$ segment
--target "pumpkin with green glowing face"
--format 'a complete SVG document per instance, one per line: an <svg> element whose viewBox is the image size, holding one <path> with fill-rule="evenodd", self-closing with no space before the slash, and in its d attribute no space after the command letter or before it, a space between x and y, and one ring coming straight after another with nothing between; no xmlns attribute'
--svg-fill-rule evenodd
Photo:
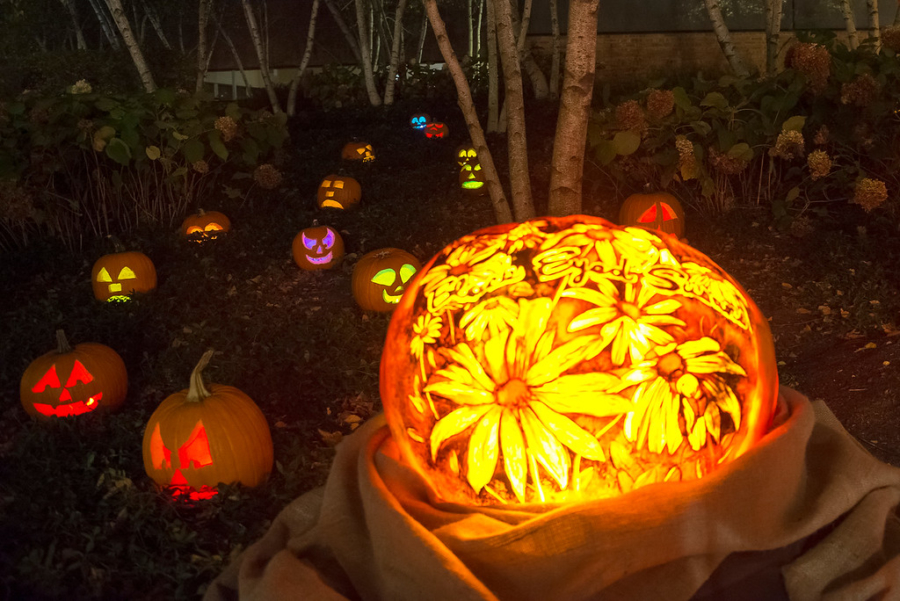
<svg viewBox="0 0 900 601"><path fill-rule="evenodd" d="M230 219L222 213L217 211L206 211L199 209L197 214L188 216L183 222L181 226L181 234L190 240L198 243L206 240L213 239L230 231L231 227Z"/></svg>
<svg viewBox="0 0 900 601"><path fill-rule="evenodd" d="M332 174L325 177L321 183L318 190L317 195L318 206L321 208L328 208L347 209L360 202L361 196L361 187L358 181L351 177Z"/></svg>
<svg viewBox="0 0 900 601"><path fill-rule="evenodd" d="M425 134L428 139L443 139L449 137L449 128L442 122L431 122L425 126Z"/></svg>
<svg viewBox="0 0 900 601"><path fill-rule="evenodd" d="M155 268L152 262L145 254L135 251L113 253L102 256L93 264L91 278L94 295L98 300L110 302L126 301L130 300L130 296L135 293L143 293L155 289L157 284L157 276Z"/></svg>
<svg viewBox="0 0 900 601"><path fill-rule="evenodd" d="M364 142L350 142L345 145L342 150L342 158L346 160L359 160L363 162L371 162L375 160L375 156L373 148L371 144Z"/></svg>
<svg viewBox="0 0 900 601"><path fill-rule="evenodd" d="M478 164L477 154L477 150L471 145L461 145L456 150L456 154L457 162L460 167L463 167L469 164Z"/></svg>
<svg viewBox="0 0 900 601"><path fill-rule="evenodd" d="M386 312L394 310L406 287L421 267L421 263L411 253L395 248L384 248L367 253L355 265L351 278L353 296L362 309Z"/></svg>
<svg viewBox="0 0 900 601"><path fill-rule="evenodd" d="M486 183L484 178L484 174L479 163L475 162L463 165L459 174L459 184L463 192L473 195L479 196L487 193Z"/></svg>
<svg viewBox="0 0 900 601"><path fill-rule="evenodd" d="M420 130L424 130L427 124L431 122L430 115L423 113L419 113L412 115L410 120L410 124L413 129Z"/></svg>
<svg viewBox="0 0 900 601"><path fill-rule="evenodd" d="M292 244L292 255L295 262L301 269L309 270L331 269L344 254L344 244L339 232L327 226L314 226L305 229L298 233Z"/></svg>

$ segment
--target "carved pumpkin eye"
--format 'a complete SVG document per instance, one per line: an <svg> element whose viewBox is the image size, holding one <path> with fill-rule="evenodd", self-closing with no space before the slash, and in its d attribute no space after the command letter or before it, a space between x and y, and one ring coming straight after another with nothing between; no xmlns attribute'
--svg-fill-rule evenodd
<svg viewBox="0 0 900 601"><path fill-rule="evenodd" d="M79 360L75 360L72 371L66 383L65 387L68 388L80 383L85 384L90 383L94 378Z"/></svg>
<svg viewBox="0 0 900 601"><path fill-rule="evenodd" d="M365 148L357 148L357 153L361 155L365 153Z"/></svg>
<svg viewBox="0 0 900 601"><path fill-rule="evenodd" d="M322 187L329 187L332 185L332 181L327 179L322 181Z"/></svg>
<svg viewBox="0 0 900 601"><path fill-rule="evenodd" d="M302 240L303 244L306 249L311 250L316 246L316 240L308 237L304 234L302 234Z"/></svg>
<svg viewBox="0 0 900 601"><path fill-rule="evenodd" d="M152 465L156 469L171 468L171 452L163 443L160 432L160 424L157 422L151 436L150 445L150 453Z"/></svg>
<svg viewBox="0 0 900 601"><path fill-rule="evenodd" d="M327 248L331 248L333 246L335 239L335 235L334 230L328 229L322 241L323 245Z"/></svg>
<svg viewBox="0 0 900 601"><path fill-rule="evenodd" d="M333 187L339 189L343 189L344 187L344 182L341 180L338 180L334 181Z"/></svg>
<svg viewBox="0 0 900 601"><path fill-rule="evenodd" d="M37 393L41 393L45 391L48 386L52 388L59 388L60 384L55 366L54 364L41 378L32 389L32 392Z"/></svg>
<svg viewBox="0 0 900 601"><path fill-rule="evenodd" d="M99 272L97 276L97 282L113 282L106 268L104 266Z"/></svg>
<svg viewBox="0 0 900 601"><path fill-rule="evenodd" d="M660 207L662 211L663 217L663 221L668 221L673 220L678 218L674 210L668 204L661 202Z"/></svg>
<svg viewBox="0 0 900 601"><path fill-rule="evenodd" d="M387 268L379 271L375 275L371 280L374 283L385 286L389 286L393 285L396 277L396 273L394 269Z"/></svg>
<svg viewBox="0 0 900 601"><path fill-rule="evenodd" d="M401 282L404 283L408 282L415 274L417 270L413 265L409 264L405 264L401 267L400 272Z"/></svg>
<svg viewBox="0 0 900 601"><path fill-rule="evenodd" d="M638 222L641 223L652 223L656 221L657 215L657 208L655 204L648 209L639 217Z"/></svg>
<svg viewBox="0 0 900 601"><path fill-rule="evenodd" d="M180 447L178 452L181 469L185 469L188 467L198 468L207 466L213 463L211 456L208 438L205 428L202 421L198 421L193 430L188 440Z"/></svg>
<svg viewBox="0 0 900 601"><path fill-rule="evenodd" d="M212 222L206 225L204 229L206 231L220 231L224 229L222 226L217 223Z"/></svg>
<svg viewBox="0 0 900 601"><path fill-rule="evenodd" d="M203 231L200 227L196 226L192 226L188 228L187 233L189 235L190 235L203 232Z"/></svg>
<svg viewBox="0 0 900 601"><path fill-rule="evenodd" d="M132 269L128 267L123 267L118 276L118 279L135 279L136 275Z"/></svg>

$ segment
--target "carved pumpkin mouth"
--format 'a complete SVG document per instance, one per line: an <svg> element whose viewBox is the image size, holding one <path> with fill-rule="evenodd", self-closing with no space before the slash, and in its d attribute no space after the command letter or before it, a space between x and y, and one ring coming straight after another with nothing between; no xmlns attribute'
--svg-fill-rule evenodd
<svg viewBox="0 0 900 601"><path fill-rule="evenodd" d="M173 498L186 497L191 501L195 501L212 498L219 493L215 488L208 486L203 486L199 489L195 489L189 486L186 479L182 473L181 469L176 469L168 489Z"/></svg>
<svg viewBox="0 0 900 601"><path fill-rule="evenodd" d="M53 406L43 403L34 403L33 408L42 415L48 416L63 417L75 416L94 411L100 406L99 402L102 398L102 391L85 400L81 400L69 403Z"/></svg>
<svg viewBox="0 0 900 601"><path fill-rule="evenodd" d="M398 294L394 295L388 294L387 290L383 290L383 298L384 302L391 304L397 304L402 296L403 291L403 287L398 289Z"/></svg>
<svg viewBox="0 0 900 601"><path fill-rule="evenodd" d="M338 208L342 209L343 207L341 204L333 200L324 200L321 206L324 208Z"/></svg>
<svg viewBox="0 0 900 601"><path fill-rule="evenodd" d="M333 252L329 252L325 255L320 257L316 257L307 255L307 260L311 263L317 265L325 264L330 263L333 259Z"/></svg>
<svg viewBox="0 0 900 601"><path fill-rule="evenodd" d="M131 300L131 297L130 297L126 295L113 295L108 298L108 302L126 302Z"/></svg>
<svg viewBox="0 0 900 601"><path fill-rule="evenodd" d="M462 187L466 189L479 189L484 186L484 182L472 180L463 183Z"/></svg>

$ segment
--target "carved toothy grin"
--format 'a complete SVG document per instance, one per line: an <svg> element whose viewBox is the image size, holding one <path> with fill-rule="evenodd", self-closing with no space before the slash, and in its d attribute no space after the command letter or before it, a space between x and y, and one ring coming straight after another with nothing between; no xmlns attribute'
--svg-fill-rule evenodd
<svg viewBox="0 0 900 601"><path fill-rule="evenodd" d="M82 400L70 403L53 406L43 403L34 403L33 408L42 415L60 417L66 417L79 415L93 411L99 407L99 402L102 398L102 391L84 401Z"/></svg>
<svg viewBox="0 0 900 601"><path fill-rule="evenodd" d="M383 290L383 299L385 303L392 304L397 304L402 296L403 289L401 287L400 294L396 295L392 295L388 294L386 290Z"/></svg>
<svg viewBox="0 0 900 601"><path fill-rule="evenodd" d="M333 252L328 252L325 256L319 257L307 256L307 260L311 263L317 265L327 264L331 262L333 258Z"/></svg>

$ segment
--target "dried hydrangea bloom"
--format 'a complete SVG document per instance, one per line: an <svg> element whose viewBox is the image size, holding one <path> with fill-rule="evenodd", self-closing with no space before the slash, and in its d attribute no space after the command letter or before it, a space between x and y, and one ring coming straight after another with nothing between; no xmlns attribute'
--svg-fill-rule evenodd
<svg viewBox="0 0 900 601"><path fill-rule="evenodd" d="M694 152L693 144L685 136L677 136L675 142L679 157L679 167L681 174L683 180L688 180L696 178L698 174L696 159Z"/></svg>
<svg viewBox="0 0 900 601"><path fill-rule="evenodd" d="M810 219L804 216L800 216L792 220L790 227L790 234L795 237L802 238L816 231Z"/></svg>
<svg viewBox="0 0 900 601"><path fill-rule="evenodd" d="M827 49L824 45L812 43L800 43L791 47L786 58L786 64L791 68L807 77L813 92L819 93L825 90L831 73L831 57Z"/></svg>
<svg viewBox="0 0 900 601"><path fill-rule="evenodd" d="M900 52L900 27L890 27L881 30L881 42L883 46L892 50L895 52Z"/></svg>
<svg viewBox="0 0 900 601"><path fill-rule="evenodd" d="M34 208L33 199L30 193L15 183L10 181L0 182L0 220L9 224L20 225L34 216Z"/></svg>
<svg viewBox="0 0 900 601"><path fill-rule="evenodd" d="M263 188L271 190L276 188L282 183L283 177L281 172L271 164L261 164L254 170L253 177L254 181Z"/></svg>
<svg viewBox="0 0 900 601"><path fill-rule="evenodd" d="M227 142L233 139L237 133L238 126L234 119L229 116L224 116L216 119L214 126L221 134L222 141Z"/></svg>
<svg viewBox="0 0 900 601"><path fill-rule="evenodd" d="M790 160L796 158L802 158L805 154L804 139L801 131L792 130L788 131L782 131L777 138L775 146L769 149L769 156Z"/></svg>
<svg viewBox="0 0 900 601"><path fill-rule="evenodd" d="M841 91L841 104L851 104L858 107L866 107L880 95L881 89L881 85L872 75L865 73L855 78L853 81L842 84Z"/></svg>
<svg viewBox="0 0 900 601"><path fill-rule="evenodd" d="M647 110L652 120L660 120L668 116L673 112L675 104L674 93L670 90L662 90L654 89L648 95L646 100Z"/></svg>
<svg viewBox="0 0 900 601"><path fill-rule="evenodd" d="M82 79L77 81L74 85L70 86L68 90L70 94L88 94L92 92L92 87L86 80Z"/></svg>
<svg viewBox="0 0 900 601"><path fill-rule="evenodd" d="M815 180L826 176L830 173L833 163L827 152L820 150L815 150L808 155L807 163L810 170L812 179Z"/></svg>
<svg viewBox="0 0 900 601"><path fill-rule="evenodd" d="M814 136L813 141L815 145L823 145L827 143L829 139L830 133L829 129L826 125L822 125Z"/></svg>
<svg viewBox="0 0 900 601"><path fill-rule="evenodd" d="M727 175L733 175L741 173L747 168L748 164L746 160L740 158L729 156L728 154L720 152L713 147L709 147L709 161L712 168L718 172Z"/></svg>
<svg viewBox="0 0 900 601"><path fill-rule="evenodd" d="M887 198L887 189L884 182L876 179L864 178L857 183L851 203L860 205L867 213L881 205Z"/></svg>
<svg viewBox="0 0 900 601"><path fill-rule="evenodd" d="M209 167L208 163L204 160L199 160L192 163L192 169L196 172L201 174L205 174L209 172Z"/></svg>
<svg viewBox="0 0 900 601"><path fill-rule="evenodd" d="M648 125L643 110L640 105L636 100L629 100L617 105L615 110L616 124L617 128L623 130L634 130L642 135L646 132Z"/></svg>

